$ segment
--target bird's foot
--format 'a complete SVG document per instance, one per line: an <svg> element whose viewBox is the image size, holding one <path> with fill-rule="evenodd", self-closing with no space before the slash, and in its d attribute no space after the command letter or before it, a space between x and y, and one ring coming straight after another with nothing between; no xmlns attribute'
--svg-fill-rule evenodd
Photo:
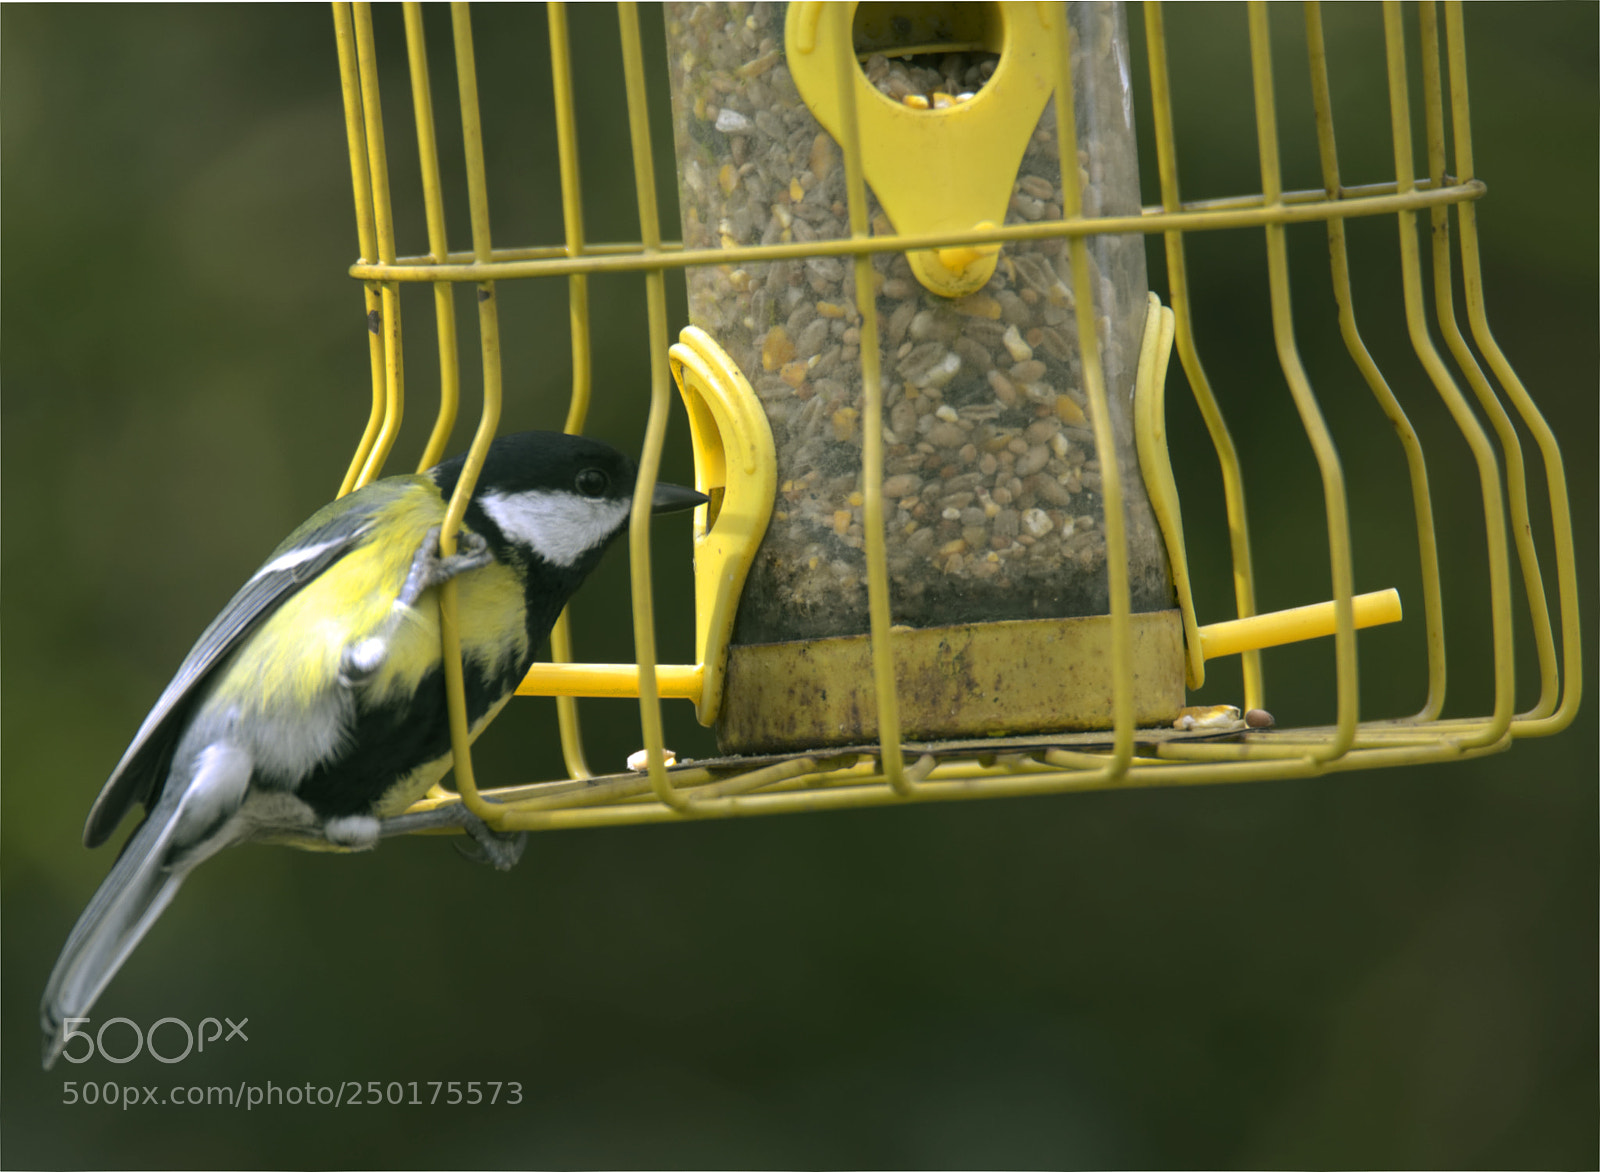
<svg viewBox="0 0 1600 1172"><path fill-rule="evenodd" d="M425 590L444 583L460 574L487 565L493 556L485 539L471 530L461 529L457 535L458 552L443 558L439 553L439 525L428 530L414 558L406 581L397 599L397 605L412 607Z"/></svg>
<svg viewBox="0 0 1600 1172"><path fill-rule="evenodd" d="M378 632L352 644L343 651L340 662L340 679L348 687L356 687L369 682L387 660L393 636L400 623L427 589L442 584L460 574L487 565L493 556L485 539L477 533L463 529L458 535L458 551L448 557L440 557L438 541L440 527L434 526L428 531L415 554L406 579L391 609L391 613Z"/></svg>
<svg viewBox="0 0 1600 1172"><path fill-rule="evenodd" d="M463 822L468 838L455 841L457 852L472 861L489 865L500 871L509 871L520 861L528 839L527 832L502 832L494 830L471 813Z"/></svg>
<svg viewBox="0 0 1600 1172"><path fill-rule="evenodd" d="M466 833L468 840L457 840L456 847L463 856L503 871L509 870L519 861L526 844L527 832L501 832L492 830L462 804L457 802L419 813L402 815L383 821L380 832L384 837L420 831L461 827Z"/></svg>

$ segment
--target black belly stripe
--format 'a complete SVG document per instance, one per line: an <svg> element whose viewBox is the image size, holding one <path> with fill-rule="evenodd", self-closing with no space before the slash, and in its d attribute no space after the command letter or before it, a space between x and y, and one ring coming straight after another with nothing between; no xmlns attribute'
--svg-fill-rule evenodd
<svg viewBox="0 0 1600 1172"><path fill-rule="evenodd" d="M295 788L296 795L323 819L370 813L397 782L421 765L445 755L450 747L443 672L437 667L424 676L416 693L399 703L360 708L349 748L337 759L311 772ZM469 725L475 723L496 703L517 685L525 671L501 672L489 677L469 659L465 665L464 683Z"/></svg>
<svg viewBox="0 0 1600 1172"><path fill-rule="evenodd" d="M436 667L424 676L416 693L398 703L360 708L350 745L338 759L316 768L294 787L295 792L321 819L370 814L402 777L449 752L450 743L442 669ZM557 570L547 566L525 567L524 621L528 642L525 658L490 676L469 654L464 660L464 680L469 726L474 724L516 687L543 646L561 609L604 549L593 551L579 566Z"/></svg>

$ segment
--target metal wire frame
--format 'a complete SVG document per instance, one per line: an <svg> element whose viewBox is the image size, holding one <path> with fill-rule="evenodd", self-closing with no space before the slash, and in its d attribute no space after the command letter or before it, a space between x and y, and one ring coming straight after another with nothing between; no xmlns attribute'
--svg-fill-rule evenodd
<svg viewBox="0 0 1600 1172"><path fill-rule="evenodd" d="M454 590L440 600L460 802L501 830L530 830L1137 785L1153 786L1300 777L1349 770L1468 758L1506 749L1516 737L1547 735L1567 727L1582 697L1574 547L1560 447L1488 327L1473 204L1486 190L1474 175L1460 0L1444 4L1454 174L1447 169L1446 89L1434 0L1418 5L1428 176L1419 180L1412 165L1410 79L1399 3L1383 6L1396 179L1392 183L1347 187L1340 182L1320 6L1306 4L1308 61L1324 188L1288 193L1281 188L1268 9L1260 0L1248 6L1262 194L1184 203L1180 198L1162 5L1144 4L1161 202L1136 216L1083 217L1076 167L1063 168L1063 219L959 233L869 237L859 138L849 84L841 86L850 234L845 240L693 251L661 239L636 4L618 4L626 93L642 240L591 244L584 239L565 5L548 5L565 243L496 250L491 244L469 12L465 4L451 5L472 228L471 252L448 250L419 4L404 4L430 251L425 256L397 256L368 4L334 3L361 256L349 272L365 283L374 382L373 409L342 488L344 492L378 475L401 421L403 388L398 292L401 282L433 282L445 393L424 462L432 462L455 417L457 377L454 315L448 289L453 282L476 282L484 366L484 412L445 527L444 542L452 542L501 405L495 281L564 275L569 279L574 382L566 428L580 431L590 401L587 278L591 273L643 272L646 282L653 385L636 501L649 501L659 464L668 398L665 272L699 264L744 264L825 255L853 258L862 335L864 526L880 740L876 748L801 756L737 768L664 767L648 550L643 504L629 532L640 708L649 769L644 773L594 779L584 761L573 700L558 700L568 779L480 792L472 775L454 629ZM1033 239L1067 238L1083 354L1102 471L1115 680L1112 730L1083 751L1038 742L917 749L909 760L899 731L883 534L881 383L870 259L875 252ZM1183 236L1195 231L1260 228L1265 236L1277 357L1321 473L1336 619L1337 724L1223 743L1140 735L1137 754L1132 713L1131 630L1120 487L1133 470L1120 467L1112 441L1092 314L1086 237L1100 233L1162 234L1178 353L1221 467L1238 615L1256 613L1247 510L1238 455L1195 344ZM1328 226L1333 290L1344 344L1396 434L1409 468L1422 580L1429 694L1420 712L1401 720L1359 721L1349 524L1341 463L1296 347L1284 231L1290 223L1324 222ZM1412 348L1472 453L1482 496L1491 601L1494 701L1490 715L1441 721L1447 683L1442 595L1424 453L1413 427L1361 338L1348 276L1344 220L1361 216L1395 216ZM1527 506L1526 466L1506 399L1538 449L1546 474L1562 644L1558 655ZM1515 713L1510 549L1514 546L1528 605L1541 681L1536 703ZM1491 439L1456 382L1428 330L1417 215L1428 212L1436 322L1495 437ZM1072 85L1064 19L1052 21L1061 39L1055 96L1062 159L1076 157ZM1473 358L1454 308L1449 210L1456 207L1463 292L1472 342L1486 359L1494 381ZM1259 653L1247 653L1242 664L1246 706L1265 702ZM552 637L559 662L572 656L564 620ZM438 789L418 809L459 799Z"/></svg>

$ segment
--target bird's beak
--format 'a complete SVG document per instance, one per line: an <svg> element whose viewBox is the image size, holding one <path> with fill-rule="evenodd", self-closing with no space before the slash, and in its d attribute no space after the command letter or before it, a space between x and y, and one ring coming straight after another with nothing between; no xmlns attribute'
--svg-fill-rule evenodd
<svg viewBox="0 0 1600 1172"><path fill-rule="evenodd" d="M652 513L661 514L685 510L708 502L710 498L692 489L668 483L656 483L652 500Z"/></svg>

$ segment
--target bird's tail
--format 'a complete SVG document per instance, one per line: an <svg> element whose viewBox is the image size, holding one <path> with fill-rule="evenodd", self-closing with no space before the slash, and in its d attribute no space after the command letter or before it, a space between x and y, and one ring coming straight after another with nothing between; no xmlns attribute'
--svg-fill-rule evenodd
<svg viewBox="0 0 1600 1172"><path fill-rule="evenodd" d="M187 859L177 866L170 865L173 832L179 821L176 810L159 804L134 834L74 927L50 976L40 1010L45 1042L44 1068L51 1068L67 1042L67 1025L85 1017L102 991L171 900L194 863Z"/></svg>

